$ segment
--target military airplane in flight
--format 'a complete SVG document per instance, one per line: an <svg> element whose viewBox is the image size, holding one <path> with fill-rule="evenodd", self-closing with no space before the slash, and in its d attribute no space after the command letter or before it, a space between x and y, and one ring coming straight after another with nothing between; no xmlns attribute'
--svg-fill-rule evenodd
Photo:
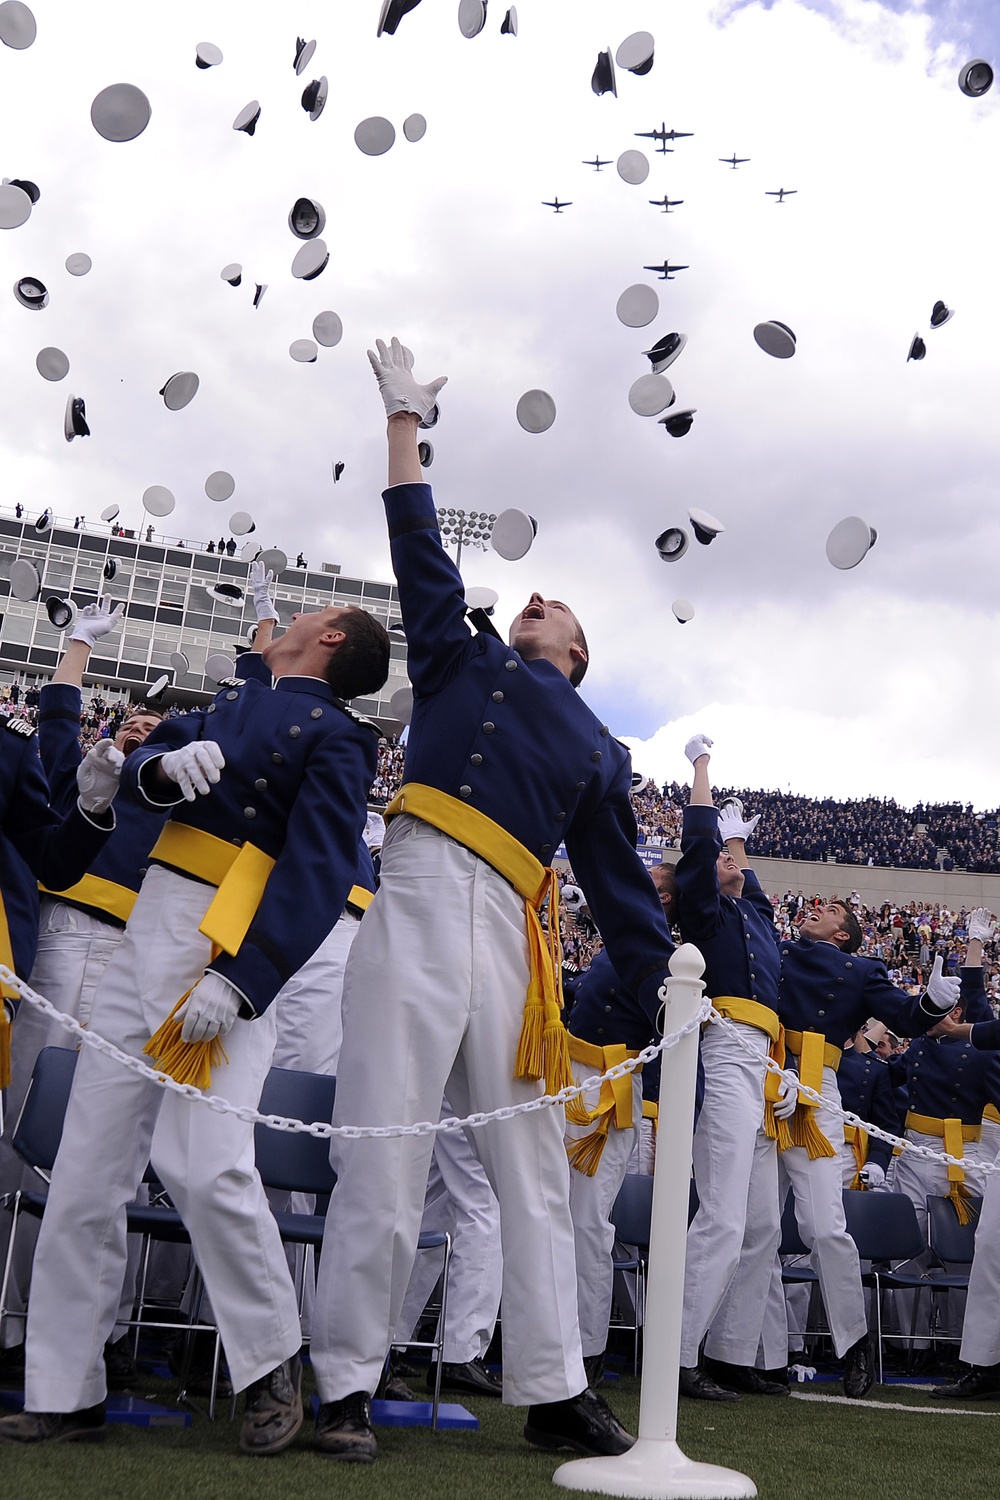
<svg viewBox="0 0 1000 1500"><path fill-rule="evenodd" d="M751 160L747 158L738 158L734 152L732 157L728 158L723 158L717 159L722 163L730 165L733 170L737 169L738 165L747 163Z"/></svg>
<svg viewBox="0 0 1000 1500"><path fill-rule="evenodd" d="M678 132L672 129L667 131L665 122L661 122L661 127L648 132L634 132L637 137L651 139L656 142L656 149L663 154L670 152L673 148L667 145L668 141L674 141L680 138L688 138L694 134L690 132Z"/></svg>
<svg viewBox="0 0 1000 1500"><path fill-rule="evenodd" d="M543 201L543 205L552 208L556 213L560 213L565 207L572 206L572 202L561 202L556 194L554 201Z"/></svg>
<svg viewBox="0 0 1000 1500"><path fill-rule="evenodd" d="M595 170L599 172L603 166L611 164L611 159L605 160L595 157L595 159L584 161L581 164L593 166Z"/></svg>
<svg viewBox="0 0 1000 1500"><path fill-rule="evenodd" d="M672 207L680 206L684 200L671 200L665 195L663 199L657 200L648 200L651 206L662 206L664 213L669 213Z"/></svg>
<svg viewBox="0 0 1000 1500"><path fill-rule="evenodd" d="M674 279L674 273L681 270L690 268L686 265L672 265L667 259L660 265L644 265L643 269L659 273L660 279L666 280L670 280Z"/></svg>
<svg viewBox="0 0 1000 1500"><path fill-rule="evenodd" d="M778 190L765 190L766 195L773 196L777 199L777 203L781 204L787 196L794 195L798 190L789 190L782 188Z"/></svg>

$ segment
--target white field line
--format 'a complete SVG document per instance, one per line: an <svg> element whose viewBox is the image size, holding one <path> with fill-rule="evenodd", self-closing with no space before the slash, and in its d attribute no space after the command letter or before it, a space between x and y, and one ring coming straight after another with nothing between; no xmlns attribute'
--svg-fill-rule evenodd
<svg viewBox="0 0 1000 1500"><path fill-rule="evenodd" d="M861 1407L883 1411L890 1410L920 1414L940 1414L952 1416L964 1415L996 1418L1000 1415L1000 1411L993 1411L952 1407L926 1407L885 1401L861 1400L840 1396L791 1390L791 1397L802 1401L838 1404L856 1408ZM929 1387L907 1387L912 1390L934 1389Z"/></svg>

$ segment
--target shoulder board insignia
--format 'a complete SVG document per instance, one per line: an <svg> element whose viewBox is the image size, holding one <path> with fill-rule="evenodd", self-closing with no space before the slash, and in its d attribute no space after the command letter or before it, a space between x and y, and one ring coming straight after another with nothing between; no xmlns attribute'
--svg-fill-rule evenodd
<svg viewBox="0 0 1000 1500"><path fill-rule="evenodd" d="M5 726L6 730L25 738L33 737L37 732L35 727L27 720L22 718L8 717Z"/></svg>
<svg viewBox="0 0 1000 1500"><path fill-rule="evenodd" d="M228 688L230 689L242 687L246 683L247 679L243 679L238 677L230 677L232 678L221 679L218 684L219 689Z"/></svg>
<svg viewBox="0 0 1000 1500"><path fill-rule="evenodd" d="M369 730L380 738L388 738L388 731L376 721L361 714L347 706L343 701L338 699L337 704L347 716L360 726Z"/></svg>

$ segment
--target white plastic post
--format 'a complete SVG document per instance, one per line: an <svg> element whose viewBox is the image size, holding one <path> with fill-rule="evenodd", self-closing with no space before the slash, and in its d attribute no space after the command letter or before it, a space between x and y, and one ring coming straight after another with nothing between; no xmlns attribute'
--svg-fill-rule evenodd
<svg viewBox="0 0 1000 1500"><path fill-rule="evenodd" d="M662 1053L658 1138L661 1146L656 1154L643 1345L643 1364L638 1441L621 1456L579 1459L564 1464L552 1476L556 1485L581 1491L649 1500L752 1500L758 1491L749 1477L720 1466L691 1461L676 1442L680 1344L698 1041L696 1030ZM687 943L677 949L669 965L663 1034L677 1031L697 1014L703 990L704 959L696 946Z"/></svg>

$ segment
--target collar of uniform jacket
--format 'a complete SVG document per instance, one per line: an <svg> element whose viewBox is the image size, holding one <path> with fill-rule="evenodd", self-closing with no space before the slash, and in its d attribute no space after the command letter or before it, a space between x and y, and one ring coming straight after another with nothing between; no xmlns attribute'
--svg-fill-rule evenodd
<svg viewBox="0 0 1000 1500"><path fill-rule="evenodd" d="M327 683L322 679L310 676L298 676L290 675L276 678L273 684L273 690L304 694L323 698L335 706L343 708L343 702L334 693Z"/></svg>

